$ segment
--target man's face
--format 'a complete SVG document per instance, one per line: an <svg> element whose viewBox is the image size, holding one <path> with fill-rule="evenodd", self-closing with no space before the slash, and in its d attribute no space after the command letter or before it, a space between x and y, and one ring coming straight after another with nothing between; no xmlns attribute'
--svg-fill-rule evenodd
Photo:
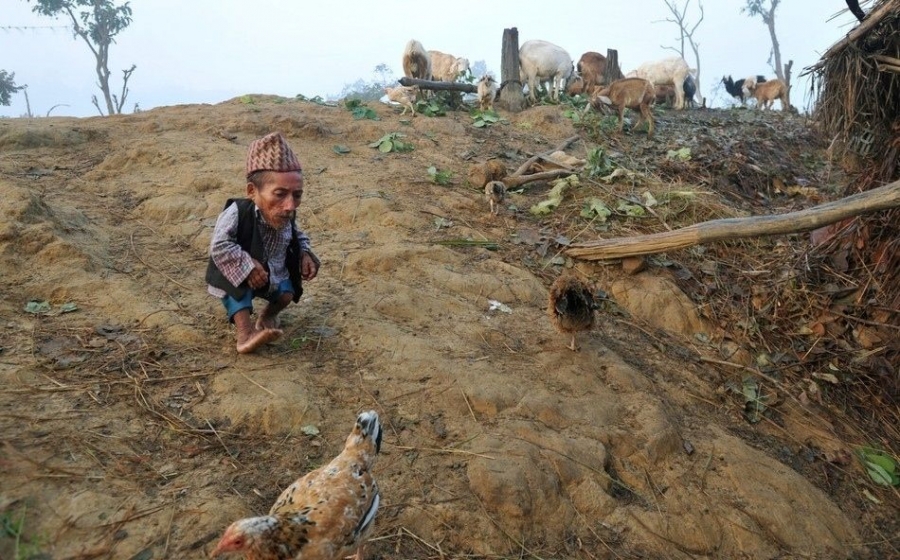
<svg viewBox="0 0 900 560"><path fill-rule="evenodd" d="M301 172L295 171L291 172L268 172L261 188L257 188L252 182L247 183L247 197L252 199L260 210L266 222L274 228L280 228L293 219L295 211L300 204L303 192L304 180Z"/></svg>

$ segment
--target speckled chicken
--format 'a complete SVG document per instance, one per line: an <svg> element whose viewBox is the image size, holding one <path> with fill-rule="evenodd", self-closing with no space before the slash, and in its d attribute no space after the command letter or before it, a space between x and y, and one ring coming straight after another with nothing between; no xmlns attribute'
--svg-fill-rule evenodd
<svg viewBox="0 0 900 560"><path fill-rule="evenodd" d="M228 527L211 556L229 552L242 552L247 560L339 560L355 550L357 560L362 560L362 547L371 532L380 501L379 491L371 470L382 441L382 427L376 411L367 411L359 415L341 453L326 465L308 473L284 490L270 510L269 515L238 520Z"/></svg>
<svg viewBox="0 0 900 560"><path fill-rule="evenodd" d="M548 297L547 313L556 329L563 333L572 335L571 344L567 347L573 351L577 350L575 343L575 336L577 332L590 330L594 326L595 318L595 311L598 307L590 287L573 275L568 273L563 273L551 286Z"/></svg>
<svg viewBox="0 0 900 560"><path fill-rule="evenodd" d="M489 181L485 186L485 196L489 203L491 214L498 215L500 206L506 195L506 186L502 181L498 181Z"/></svg>

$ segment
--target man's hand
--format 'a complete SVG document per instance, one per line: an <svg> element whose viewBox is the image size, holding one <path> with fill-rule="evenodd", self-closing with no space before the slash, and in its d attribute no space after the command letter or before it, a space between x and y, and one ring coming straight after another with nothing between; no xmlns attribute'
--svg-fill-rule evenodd
<svg viewBox="0 0 900 560"><path fill-rule="evenodd" d="M301 276L304 281L308 281L314 279L317 275L319 267L315 260L304 250L301 254Z"/></svg>
<svg viewBox="0 0 900 560"><path fill-rule="evenodd" d="M253 258L252 260L254 267L247 278L247 282L251 289L257 290L268 285L269 281L268 274L262 264Z"/></svg>

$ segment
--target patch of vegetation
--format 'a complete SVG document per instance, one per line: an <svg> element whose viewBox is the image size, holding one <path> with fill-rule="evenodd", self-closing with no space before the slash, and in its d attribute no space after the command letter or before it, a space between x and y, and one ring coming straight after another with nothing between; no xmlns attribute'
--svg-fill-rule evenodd
<svg viewBox="0 0 900 560"><path fill-rule="evenodd" d="M617 165L608 156L603 148L598 146L590 150L587 155L584 169L589 178L598 177L603 177L608 175L616 169Z"/></svg>
<svg viewBox="0 0 900 560"><path fill-rule="evenodd" d="M474 109L469 113L473 120L473 126L479 128L488 127L498 123L505 123L507 121L501 117L493 110L489 110L483 111L478 109Z"/></svg>
<svg viewBox="0 0 900 560"><path fill-rule="evenodd" d="M43 539L38 537L25 537L25 530L26 508L22 507L20 511L8 511L0 512L0 540L8 540L12 541L12 549L13 551L12 560L27 560L32 558L41 556L41 548L43 544Z"/></svg>
<svg viewBox="0 0 900 560"><path fill-rule="evenodd" d="M314 103L319 105L328 106L335 106L335 103L328 103L323 97L319 95L309 98L302 94L297 94L295 97L296 100L301 101Z"/></svg>
<svg viewBox="0 0 900 560"><path fill-rule="evenodd" d="M862 462L871 480L877 484L884 486L900 486L900 469L896 460L884 451L876 448L868 447L857 448L857 455Z"/></svg>
<svg viewBox="0 0 900 560"><path fill-rule="evenodd" d="M448 170L439 170L433 165L427 168L427 172L432 182L436 184L444 186L449 185L452 177L452 172Z"/></svg>
<svg viewBox="0 0 900 560"><path fill-rule="evenodd" d="M360 120L364 119L373 120L379 120L378 116L372 108L368 107L366 103L358 99L347 99L345 102L345 106L351 113L355 120Z"/></svg>
<svg viewBox="0 0 900 560"><path fill-rule="evenodd" d="M406 152L414 150L414 147L411 143L400 140L406 136L402 133L392 132L385 135L378 140L369 144L369 147L376 148L382 153L397 152Z"/></svg>
<svg viewBox="0 0 900 560"><path fill-rule="evenodd" d="M422 99L417 100L415 104L416 112L422 115L430 117L445 116L446 112L449 108L447 104L443 102L440 97L434 97L428 100Z"/></svg>

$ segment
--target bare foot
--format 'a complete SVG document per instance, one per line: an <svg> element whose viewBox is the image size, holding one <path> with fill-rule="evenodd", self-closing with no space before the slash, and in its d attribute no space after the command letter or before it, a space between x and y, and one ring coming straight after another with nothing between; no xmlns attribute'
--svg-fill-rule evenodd
<svg viewBox="0 0 900 560"><path fill-rule="evenodd" d="M243 354L251 353L266 344L273 341L282 335L283 331L276 329L255 329L243 340L239 339L236 347L238 353Z"/></svg>
<svg viewBox="0 0 900 560"><path fill-rule="evenodd" d="M273 329L278 329L280 325L280 321L278 316L268 316L264 313L258 317L254 327L258 330Z"/></svg>

